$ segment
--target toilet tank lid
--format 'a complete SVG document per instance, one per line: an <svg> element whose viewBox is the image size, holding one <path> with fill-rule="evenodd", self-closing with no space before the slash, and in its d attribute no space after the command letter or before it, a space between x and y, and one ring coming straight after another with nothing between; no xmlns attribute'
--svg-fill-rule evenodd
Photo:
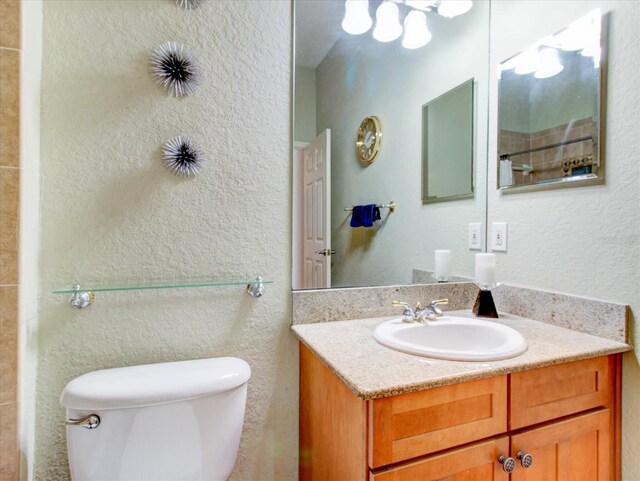
<svg viewBox="0 0 640 481"><path fill-rule="evenodd" d="M242 359L231 357L215 358L151 364L101 370L88 373L76 378L68 383L61 394L60 403L67 408L85 410L104 410L130 408L156 405L204 397L233 389L247 382L252 374L249 365Z"/></svg>

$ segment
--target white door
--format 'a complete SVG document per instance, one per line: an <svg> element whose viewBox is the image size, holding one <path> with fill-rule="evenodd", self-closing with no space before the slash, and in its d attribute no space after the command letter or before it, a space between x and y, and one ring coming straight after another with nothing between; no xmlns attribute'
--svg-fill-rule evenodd
<svg viewBox="0 0 640 481"><path fill-rule="evenodd" d="M307 145L303 151L303 163L304 167L303 180L304 189L303 196L303 288L318 288L331 287L331 262L330 195L330 129L327 129Z"/></svg>

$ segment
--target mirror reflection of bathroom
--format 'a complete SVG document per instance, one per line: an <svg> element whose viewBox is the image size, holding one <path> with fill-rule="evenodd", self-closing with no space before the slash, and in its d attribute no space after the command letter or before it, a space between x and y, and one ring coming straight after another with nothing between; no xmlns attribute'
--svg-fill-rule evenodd
<svg viewBox="0 0 640 481"><path fill-rule="evenodd" d="M425 204L473 197L473 164L474 96L474 81L470 79L423 106L422 131L423 178L422 183L423 195L422 200Z"/></svg>
<svg viewBox="0 0 640 481"><path fill-rule="evenodd" d="M435 152L430 159L431 177L428 196L441 202L423 204L423 108L472 78L478 119L487 117L489 30L489 2L474 2L470 11L447 18L428 2L368 2L368 16L374 20L380 9L391 9L398 23L393 37L372 27L357 34L350 34L343 0L295 1L295 53L293 187L293 252L292 283L293 289L408 284L433 281L435 249L452 250L452 275L473 278L473 253L467 245L467 223L482 223L485 217L486 163L486 124L482 123L455 175L451 175L449 157L438 167ZM452 140L470 136L473 122L470 102L465 114L444 123L442 115L433 125ZM403 34L415 20L419 25L426 18L424 37ZM368 150L363 154L357 144L360 134ZM352 2L353 9L367 2Z"/></svg>
<svg viewBox="0 0 640 481"><path fill-rule="evenodd" d="M502 62L499 67L499 135L498 146L499 164L498 187L505 189L526 186L573 185L577 182L586 180L595 181L603 179L603 163L601 135L602 123L600 113L604 107L604 96L601 90L605 75L603 67L606 53L600 10L594 11L578 19L556 34L544 37L523 51Z"/></svg>

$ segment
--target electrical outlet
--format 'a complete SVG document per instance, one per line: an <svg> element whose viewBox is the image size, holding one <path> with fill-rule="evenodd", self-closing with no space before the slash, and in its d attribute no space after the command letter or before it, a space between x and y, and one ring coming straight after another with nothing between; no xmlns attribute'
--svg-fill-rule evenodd
<svg viewBox="0 0 640 481"><path fill-rule="evenodd" d="M468 223L468 248L471 250L482 250L482 223Z"/></svg>
<svg viewBox="0 0 640 481"><path fill-rule="evenodd" d="M492 222L491 249L493 251L500 251L507 252L508 231L508 227L506 222Z"/></svg>

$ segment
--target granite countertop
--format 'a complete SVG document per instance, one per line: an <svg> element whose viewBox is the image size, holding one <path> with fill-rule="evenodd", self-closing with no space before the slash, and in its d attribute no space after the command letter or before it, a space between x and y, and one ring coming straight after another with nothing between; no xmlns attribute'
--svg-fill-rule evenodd
<svg viewBox="0 0 640 481"><path fill-rule="evenodd" d="M514 358L499 361L465 362L441 360L406 354L383 346L373 339L373 331L377 325L394 317L362 319L293 325L292 329L297 337L315 354L361 399L377 399L420 390L562 363L633 350L628 344L590 335L513 315L500 313L500 319L492 320L509 326L520 332L528 342L528 351ZM462 311L450 311L445 314L463 317L474 317L470 310Z"/></svg>

